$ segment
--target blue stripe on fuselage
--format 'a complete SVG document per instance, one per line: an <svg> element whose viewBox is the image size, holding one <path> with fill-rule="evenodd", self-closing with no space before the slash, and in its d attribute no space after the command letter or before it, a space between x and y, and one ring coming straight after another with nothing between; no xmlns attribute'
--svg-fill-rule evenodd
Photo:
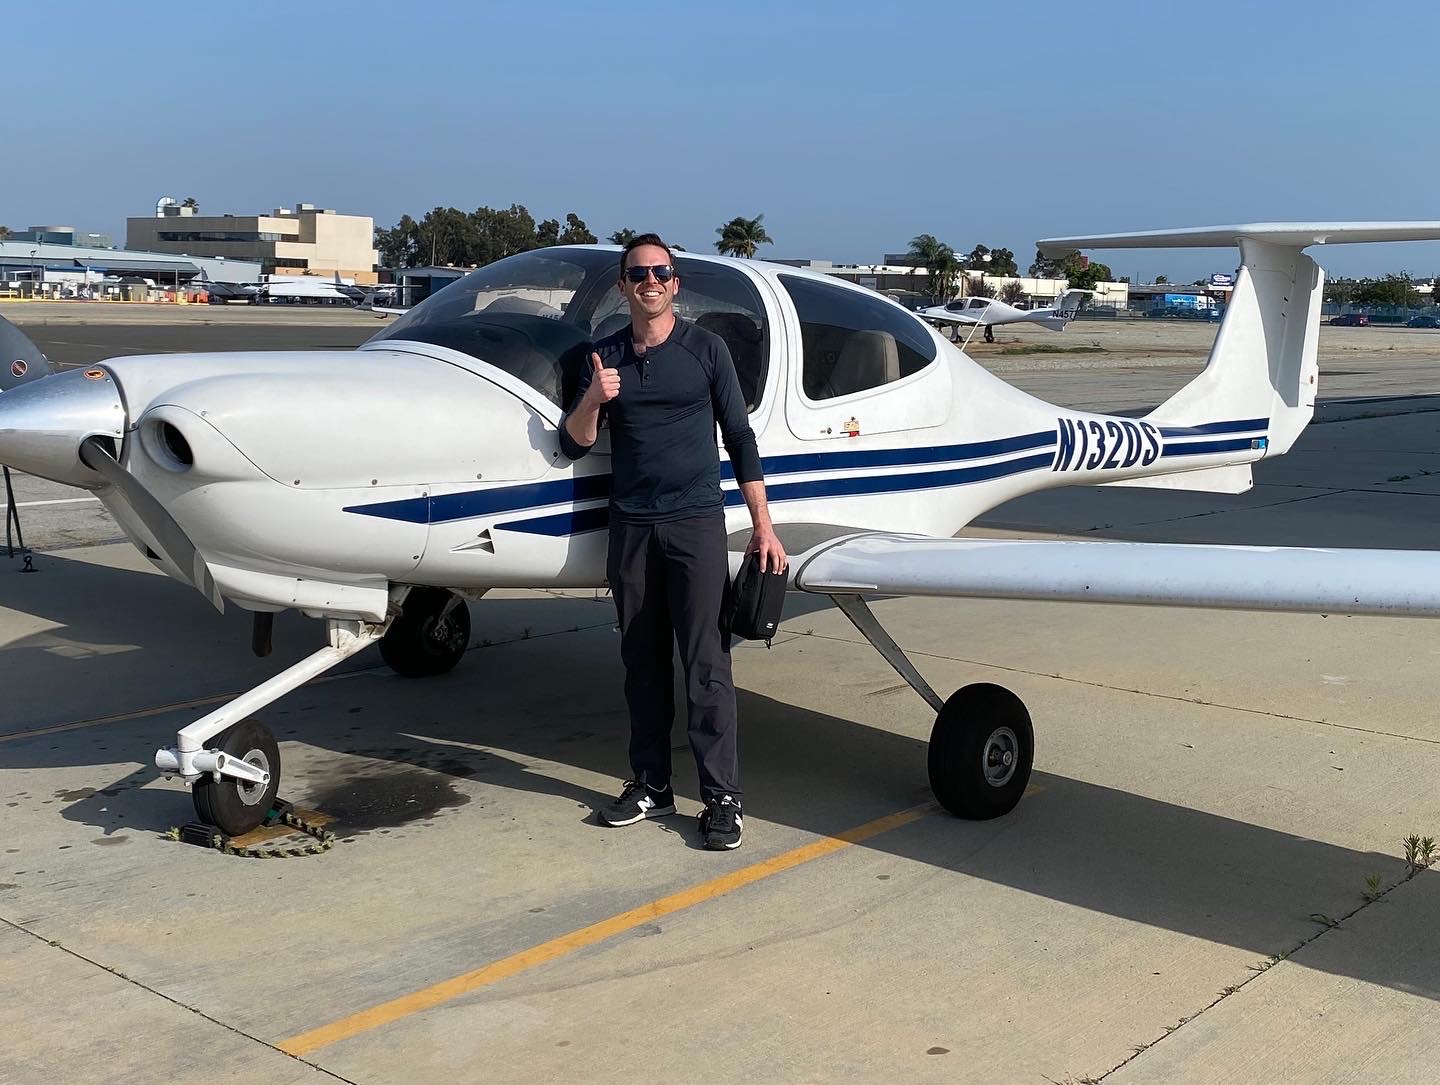
<svg viewBox="0 0 1440 1085"><path fill-rule="evenodd" d="M584 476L547 482L507 486L428 497L346 507L342 511L416 523L440 523L541 506L608 497L611 485L611 475Z"/></svg>
<svg viewBox="0 0 1440 1085"><path fill-rule="evenodd" d="M771 503L806 499L891 493L946 487L994 479L1052 465L1053 453L1046 452L1008 461L947 470L896 475L852 476L767 485L767 498ZM608 523L608 506L496 524L495 529L553 536L564 536L604 528ZM731 507L743 504L743 497L737 489L725 492L725 503Z"/></svg>
<svg viewBox="0 0 1440 1085"><path fill-rule="evenodd" d="M1213 423L1190 427L1160 427L1160 432L1163 437L1172 438L1263 430L1268 429L1269 418L1239 420Z"/></svg>
<svg viewBox="0 0 1440 1085"><path fill-rule="evenodd" d="M913 447L890 449L803 453L762 458L762 466L766 476L803 472L889 466L905 466L980 458L1055 445L1057 438L1054 429L1007 438L944 446ZM734 479L733 468L728 461L721 464L721 476L724 481Z"/></svg>
<svg viewBox="0 0 1440 1085"><path fill-rule="evenodd" d="M1162 453L1162 458L1254 449L1257 445L1257 439L1249 437L1244 438L1166 445ZM1266 440L1260 437L1260 441Z"/></svg>

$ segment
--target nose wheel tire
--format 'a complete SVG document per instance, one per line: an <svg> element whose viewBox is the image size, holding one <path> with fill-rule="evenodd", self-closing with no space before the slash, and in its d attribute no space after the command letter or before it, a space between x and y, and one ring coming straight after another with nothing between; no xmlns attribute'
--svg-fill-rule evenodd
<svg viewBox="0 0 1440 1085"><path fill-rule="evenodd" d="M985 820L1005 815L1017 805L1028 784L1033 764L1034 738L1030 716L1023 702L1011 691L995 684L983 683L965 686L951 695L936 718L928 749L929 782L937 799L951 813L970 820Z"/></svg>
<svg viewBox="0 0 1440 1085"><path fill-rule="evenodd" d="M378 644L382 658L398 674L405 677L428 677L445 673L455 667L467 649L471 632L470 616L466 603L456 594L443 589L422 587L411 589L398 615Z"/></svg>
<svg viewBox="0 0 1440 1085"><path fill-rule="evenodd" d="M268 783L252 783L227 776L216 779L207 775L196 781L192 789L192 798L198 819L232 836L242 835L261 825L274 803L278 790L281 771L280 755L275 738L268 728L257 720L244 720L216 736L215 746L229 756L248 763L269 775Z"/></svg>

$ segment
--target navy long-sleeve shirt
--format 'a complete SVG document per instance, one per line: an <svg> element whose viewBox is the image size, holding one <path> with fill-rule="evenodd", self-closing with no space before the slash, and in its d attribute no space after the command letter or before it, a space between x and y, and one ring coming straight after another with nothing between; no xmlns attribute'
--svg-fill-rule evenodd
<svg viewBox="0 0 1440 1085"><path fill-rule="evenodd" d="M640 523L662 522L723 509L715 428L717 423L738 482L764 480L757 447L730 353L722 338L677 317L674 330L663 343L648 348L642 356L634 353L630 325L594 345L604 367L618 369L621 380L620 395L602 406L600 418L608 419L611 435L612 483L610 510L612 519ZM575 441L566 427L569 411L559 429L560 448L573 461L591 450ZM593 378L593 365L586 364L570 412L574 411Z"/></svg>

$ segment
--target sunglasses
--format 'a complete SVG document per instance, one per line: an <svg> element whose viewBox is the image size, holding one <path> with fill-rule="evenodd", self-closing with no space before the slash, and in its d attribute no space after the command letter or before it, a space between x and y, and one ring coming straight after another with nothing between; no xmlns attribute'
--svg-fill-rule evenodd
<svg viewBox="0 0 1440 1085"><path fill-rule="evenodd" d="M658 283L668 283L675 275L675 268L669 264L645 266L638 265L625 268L624 277L631 283L637 284L645 282L652 271Z"/></svg>

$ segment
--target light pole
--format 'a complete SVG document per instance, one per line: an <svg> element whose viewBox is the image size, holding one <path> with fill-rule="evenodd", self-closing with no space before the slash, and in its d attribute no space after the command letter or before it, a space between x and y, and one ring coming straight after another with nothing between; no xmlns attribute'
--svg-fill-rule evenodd
<svg viewBox="0 0 1440 1085"><path fill-rule="evenodd" d="M36 259L38 248L33 248L30 252L31 270L31 294L32 300L36 295L36 284L37 280Z"/></svg>

